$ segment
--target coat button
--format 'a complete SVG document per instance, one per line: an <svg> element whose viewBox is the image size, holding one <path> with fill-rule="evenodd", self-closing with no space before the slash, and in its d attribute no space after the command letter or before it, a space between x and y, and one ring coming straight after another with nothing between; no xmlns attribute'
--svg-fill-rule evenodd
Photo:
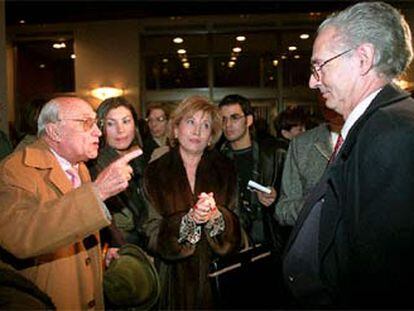
<svg viewBox="0 0 414 311"><path fill-rule="evenodd" d="M289 275L288 278L290 282L294 282L294 277L291 275Z"/></svg>
<svg viewBox="0 0 414 311"><path fill-rule="evenodd" d="M88 302L88 308L94 308L96 304L94 299Z"/></svg>
<svg viewBox="0 0 414 311"><path fill-rule="evenodd" d="M86 266L90 265L91 261L91 258L89 257L85 259L85 262Z"/></svg>

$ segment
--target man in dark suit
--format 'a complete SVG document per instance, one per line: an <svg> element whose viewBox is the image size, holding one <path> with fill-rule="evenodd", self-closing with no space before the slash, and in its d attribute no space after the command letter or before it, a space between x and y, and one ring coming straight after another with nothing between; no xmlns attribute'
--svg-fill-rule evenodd
<svg viewBox="0 0 414 311"><path fill-rule="evenodd" d="M321 180L308 197L286 248L284 262L284 277L297 303L302 306L368 308L414 307L412 295L412 285L414 275L414 99L391 83L392 79L403 73L411 62L413 54L410 30L403 16L390 5L380 2L370 2L357 4L328 18L319 28L313 48L310 87L319 90L326 101L326 106L341 114L346 121L340 133L344 141L341 148L334 156Z"/></svg>

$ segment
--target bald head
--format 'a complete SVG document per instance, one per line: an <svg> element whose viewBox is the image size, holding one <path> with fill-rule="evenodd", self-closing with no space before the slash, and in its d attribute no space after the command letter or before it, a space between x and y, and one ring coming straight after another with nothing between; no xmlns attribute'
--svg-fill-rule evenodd
<svg viewBox="0 0 414 311"><path fill-rule="evenodd" d="M55 150L60 155L72 163L77 163L81 161L86 161L97 156L99 140L101 133L96 123L96 114L88 102L82 99L74 97L59 97L53 99L46 103L40 113L38 121L38 136L43 138L49 146Z"/></svg>

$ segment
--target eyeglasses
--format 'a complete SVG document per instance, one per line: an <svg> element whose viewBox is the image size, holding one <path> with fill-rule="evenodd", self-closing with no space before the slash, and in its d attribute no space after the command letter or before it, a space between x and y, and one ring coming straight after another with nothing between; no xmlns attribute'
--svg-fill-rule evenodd
<svg viewBox="0 0 414 311"><path fill-rule="evenodd" d="M244 115L237 114L233 114L228 117L223 117L222 120L222 124L225 125L230 119L230 123L237 123L246 116Z"/></svg>
<svg viewBox="0 0 414 311"><path fill-rule="evenodd" d="M87 118L83 119L69 118L63 118L65 119L60 119L57 121L73 121L82 123L83 129L85 131L87 131L91 130L94 125L98 125L98 119L96 118Z"/></svg>
<svg viewBox="0 0 414 311"><path fill-rule="evenodd" d="M310 66L310 70L313 77L318 81L320 80L320 76L318 72L319 70L320 72L322 68L330 62L336 59L353 50L352 48L351 48L332 57L325 61L321 64L319 65L311 64Z"/></svg>
<svg viewBox="0 0 414 311"><path fill-rule="evenodd" d="M157 123L161 123L167 121L167 118L162 116L161 117L153 118L147 118L145 119L147 123L152 123L156 122Z"/></svg>

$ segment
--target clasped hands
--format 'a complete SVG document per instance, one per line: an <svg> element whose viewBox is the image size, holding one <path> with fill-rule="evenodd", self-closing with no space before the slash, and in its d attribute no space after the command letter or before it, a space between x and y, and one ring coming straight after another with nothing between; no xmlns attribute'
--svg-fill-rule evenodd
<svg viewBox="0 0 414 311"><path fill-rule="evenodd" d="M194 206L190 209L189 213L190 217L194 220L196 224L203 224L207 222L211 219L215 219L221 215L221 213L218 209L215 201L213 192L207 193L203 192L198 196L198 200Z"/></svg>

